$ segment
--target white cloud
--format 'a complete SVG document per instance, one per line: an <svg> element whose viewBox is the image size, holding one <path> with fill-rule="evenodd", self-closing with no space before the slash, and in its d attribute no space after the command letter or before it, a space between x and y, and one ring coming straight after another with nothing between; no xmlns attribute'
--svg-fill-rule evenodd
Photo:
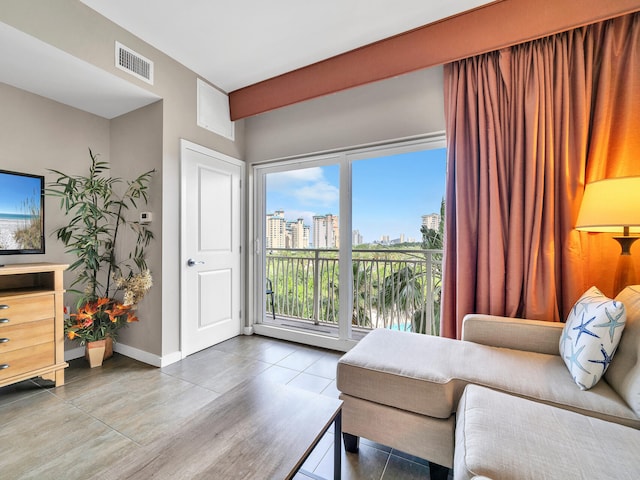
<svg viewBox="0 0 640 480"><path fill-rule="evenodd" d="M339 199L339 188L324 181L302 187L294 191L293 194L300 203L304 205L313 205L319 207L330 207L335 205Z"/></svg>
<svg viewBox="0 0 640 480"><path fill-rule="evenodd" d="M326 180L322 168L318 167L307 168L276 173L268 174L267 179L267 189L270 194L278 194L294 198L297 203L301 206L311 206L317 209L335 208L339 199L339 190L337 186L332 185Z"/></svg>
<svg viewBox="0 0 640 480"><path fill-rule="evenodd" d="M322 169L319 167L311 167L313 168L308 168L275 173L268 174L267 179L267 186L270 191L279 191L285 193L287 193L300 187L307 184L324 181L324 175Z"/></svg>

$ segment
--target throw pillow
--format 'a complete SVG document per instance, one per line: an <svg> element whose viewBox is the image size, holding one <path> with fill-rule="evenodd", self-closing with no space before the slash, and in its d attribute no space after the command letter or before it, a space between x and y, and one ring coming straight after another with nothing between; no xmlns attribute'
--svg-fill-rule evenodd
<svg viewBox="0 0 640 480"><path fill-rule="evenodd" d="M626 314L624 306L621 302L610 299L603 294L595 287L590 287L575 304L569 314L560 339L559 346L560 353L574 380L581 390L586 390L595 386L607 369L613 357L620 340L626 320Z"/></svg>

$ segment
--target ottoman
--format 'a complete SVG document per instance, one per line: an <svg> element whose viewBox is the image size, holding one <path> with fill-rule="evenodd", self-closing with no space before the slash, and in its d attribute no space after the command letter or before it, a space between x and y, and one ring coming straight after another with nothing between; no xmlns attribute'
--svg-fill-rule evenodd
<svg viewBox="0 0 640 480"><path fill-rule="evenodd" d="M363 437L430 461L434 464L449 468L453 465L455 418L454 412L465 385L452 381L452 367L461 342L444 338L378 329L368 334L360 343L341 358L337 367L337 384L343 404L343 429L347 451L357 451L357 437Z"/></svg>

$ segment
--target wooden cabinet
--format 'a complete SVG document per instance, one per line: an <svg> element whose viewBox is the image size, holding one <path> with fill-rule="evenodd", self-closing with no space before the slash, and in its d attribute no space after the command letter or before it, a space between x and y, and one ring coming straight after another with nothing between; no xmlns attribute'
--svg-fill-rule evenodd
<svg viewBox="0 0 640 480"><path fill-rule="evenodd" d="M64 385L64 369L69 365L64 362L63 272L69 265L48 263L35 263L0 266L0 387L37 376L54 381L56 386Z"/></svg>

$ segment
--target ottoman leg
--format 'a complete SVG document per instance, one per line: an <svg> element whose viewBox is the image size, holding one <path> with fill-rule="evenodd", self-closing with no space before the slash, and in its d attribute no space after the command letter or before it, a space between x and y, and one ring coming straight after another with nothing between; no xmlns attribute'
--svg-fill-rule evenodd
<svg viewBox="0 0 640 480"><path fill-rule="evenodd" d="M357 453L359 449L359 437L345 432L343 432L343 439L346 451L352 453Z"/></svg>
<svg viewBox="0 0 640 480"><path fill-rule="evenodd" d="M449 472L449 468L434 463L429 461L430 476L431 480L447 480Z"/></svg>

